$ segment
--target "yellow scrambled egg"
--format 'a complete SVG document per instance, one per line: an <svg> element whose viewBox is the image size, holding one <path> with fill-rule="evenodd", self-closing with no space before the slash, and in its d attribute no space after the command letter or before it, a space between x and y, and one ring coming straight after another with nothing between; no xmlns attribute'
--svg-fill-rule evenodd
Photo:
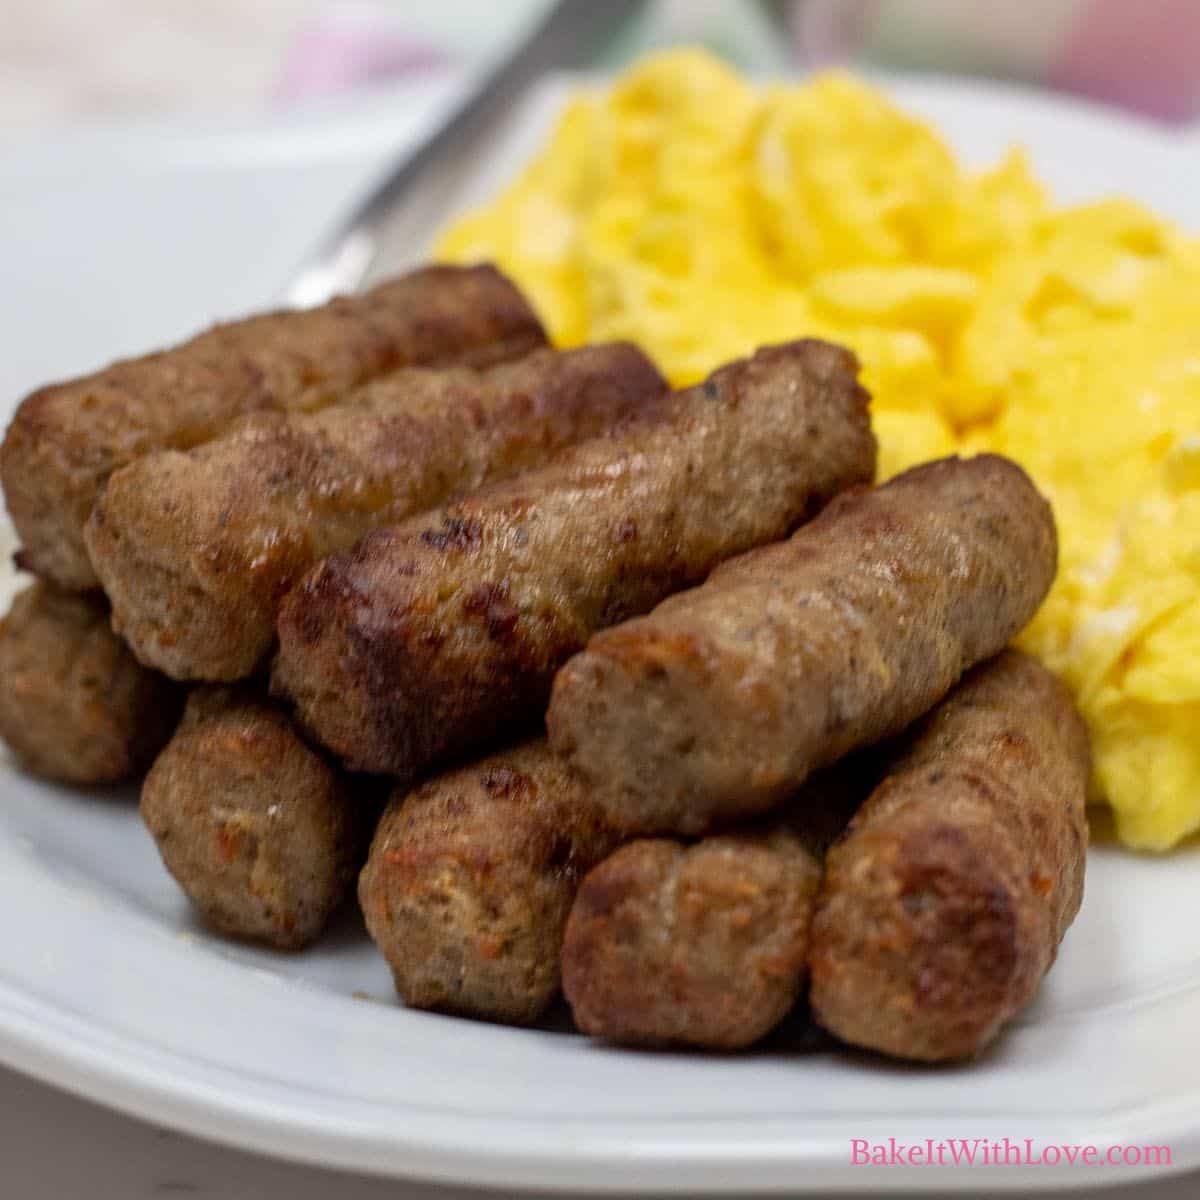
<svg viewBox="0 0 1200 1200"><path fill-rule="evenodd" d="M1127 200L1107 200L1075 208L1054 207L1017 151L982 175L965 172L931 128L905 115L869 86L835 73L803 85L757 90L701 51L676 51L644 61L608 91L574 98L543 151L504 194L444 233L438 254L450 260L494 259L529 291L559 345L626 337L642 344L680 385L761 344L811 333L849 344L862 359L881 445L881 476L954 450L996 449L1024 463L1054 504L1061 536L1061 568L1054 591L1022 641L1069 681L1094 735L1097 796L1113 806L1121 838L1139 848L1165 850L1200 825L1200 245Z"/></svg>

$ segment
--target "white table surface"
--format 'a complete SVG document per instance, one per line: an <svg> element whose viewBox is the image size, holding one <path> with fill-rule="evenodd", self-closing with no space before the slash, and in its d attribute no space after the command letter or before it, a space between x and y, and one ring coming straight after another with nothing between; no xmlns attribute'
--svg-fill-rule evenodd
<svg viewBox="0 0 1200 1200"><path fill-rule="evenodd" d="M161 1200L166 1196L196 1200L329 1200L483 1200L501 1193L370 1178L291 1165L222 1148L136 1121L0 1068L0 1197L7 1200ZM1136 1172L1130 1170L1129 1181L1101 1189L1047 1194L1099 1200L1192 1200L1200 1194L1200 1172L1136 1182ZM973 1200L985 1200L989 1193L979 1192Z"/></svg>

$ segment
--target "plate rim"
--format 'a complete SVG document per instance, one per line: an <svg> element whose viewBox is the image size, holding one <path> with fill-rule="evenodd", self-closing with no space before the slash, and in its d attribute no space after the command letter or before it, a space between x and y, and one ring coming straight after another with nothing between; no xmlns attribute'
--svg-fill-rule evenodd
<svg viewBox="0 0 1200 1200"><path fill-rule="evenodd" d="M766 1140L695 1143L664 1153L656 1147L664 1135L631 1141L629 1126L588 1116L576 1120L613 1127L609 1136L531 1148L514 1149L505 1136L511 1132L537 1136L543 1123L538 1118L469 1114L456 1117L476 1136L488 1134L484 1146L455 1135L400 1136L375 1124L330 1136L328 1108L318 1112L274 1101L229 1103L236 1090L217 1091L211 1083L182 1089L157 1061L190 1060L183 1052L151 1047L119 1031L102 1031L111 1046L72 1053L72 1035L84 1022L58 1008L52 1024L35 1022L8 981L0 978L0 1062L37 1080L152 1124L232 1148L314 1166L390 1178L546 1191L583 1187L595 1193L634 1194L648 1188L665 1193L722 1195L752 1186L755 1192L803 1194L817 1190L863 1188L886 1181L889 1191L935 1193L979 1189L981 1167L939 1168L935 1173L847 1165L842 1117L827 1118L831 1133L819 1141ZM1090 1118L1068 1120L1038 1142L1131 1145L1150 1138L1173 1149L1170 1165L1138 1168L1138 1182L1186 1172L1200 1166L1200 1127L1194 1105L1197 1092L1121 1109L1105 1131ZM1108 1167L1040 1167L987 1170L987 1190L1018 1191L1032 1187L1060 1192L1120 1182ZM884 1141L890 1136L922 1141L917 1131L888 1115L885 1126L864 1119L860 1131ZM200 1066L236 1085L240 1075L226 1064ZM695 1126L723 1126L727 1121L682 1117ZM408 1117L421 1116L421 1106L394 1105ZM324 1096L326 1103L349 1108L343 1098ZM118 1062L121 1049L133 1049L138 1055ZM444 1125L445 1114L436 1114L427 1128ZM739 1173L753 1167L752 1181Z"/></svg>

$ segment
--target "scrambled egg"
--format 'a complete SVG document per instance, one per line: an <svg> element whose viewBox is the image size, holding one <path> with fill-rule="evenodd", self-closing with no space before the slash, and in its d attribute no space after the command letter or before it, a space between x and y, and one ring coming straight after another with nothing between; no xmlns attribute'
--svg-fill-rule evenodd
<svg viewBox="0 0 1200 1200"><path fill-rule="evenodd" d="M1058 583L1022 642L1068 679L1094 735L1097 797L1114 807L1119 835L1131 846L1162 851L1200 827L1200 245L1129 201L1114 199L1066 209L1053 206L1018 151L981 175L966 173L931 128L905 115L867 85L839 73L760 92L701 51L675 51L644 61L604 94L581 94L570 104L545 149L503 195L446 231L438 250L444 260L494 259L528 290L559 345L614 338L635 339L682 385L761 344L811 333L851 345L862 359L881 445L881 477L953 450L995 449L1023 462L1055 505L1062 545Z"/></svg>

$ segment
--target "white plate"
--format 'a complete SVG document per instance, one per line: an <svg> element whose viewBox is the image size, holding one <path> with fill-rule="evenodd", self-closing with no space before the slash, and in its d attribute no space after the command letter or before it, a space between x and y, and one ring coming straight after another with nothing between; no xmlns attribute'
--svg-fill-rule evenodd
<svg viewBox="0 0 1200 1200"><path fill-rule="evenodd" d="M623 1053L563 1032L526 1032L402 1010L394 1001L386 969L351 919L315 951L291 958L226 944L198 929L138 822L132 793L80 795L25 780L0 760L0 1059L120 1109L192 1132L296 1159L393 1174L512 1185L695 1191L851 1187L1071 1186L1131 1176L1114 1168L865 1173L849 1165L850 1139L1033 1138L1039 1143L1170 1144L1174 1168L1200 1165L1200 951L1193 914L1200 896L1200 851L1151 860L1100 847L1091 856L1086 905L1038 1002L983 1060L967 1067L918 1071L851 1054L787 1047L742 1057ZM211 318L268 302L301 252L378 165L404 126L405 102L380 96L345 109L233 130L106 132L10 150L0 163L1 393L11 405L25 388L179 336ZM947 82L893 82L898 99L936 121L969 160L990 161L1014 138L1029 144L1038 169L1066 199L1127 190L1181 221L1200 225L1200 170L1182 141L1095 110L1018 92ZM525 109L472 183L475 194L511 170L561 102L561 85L550 85Z"/></svg>

